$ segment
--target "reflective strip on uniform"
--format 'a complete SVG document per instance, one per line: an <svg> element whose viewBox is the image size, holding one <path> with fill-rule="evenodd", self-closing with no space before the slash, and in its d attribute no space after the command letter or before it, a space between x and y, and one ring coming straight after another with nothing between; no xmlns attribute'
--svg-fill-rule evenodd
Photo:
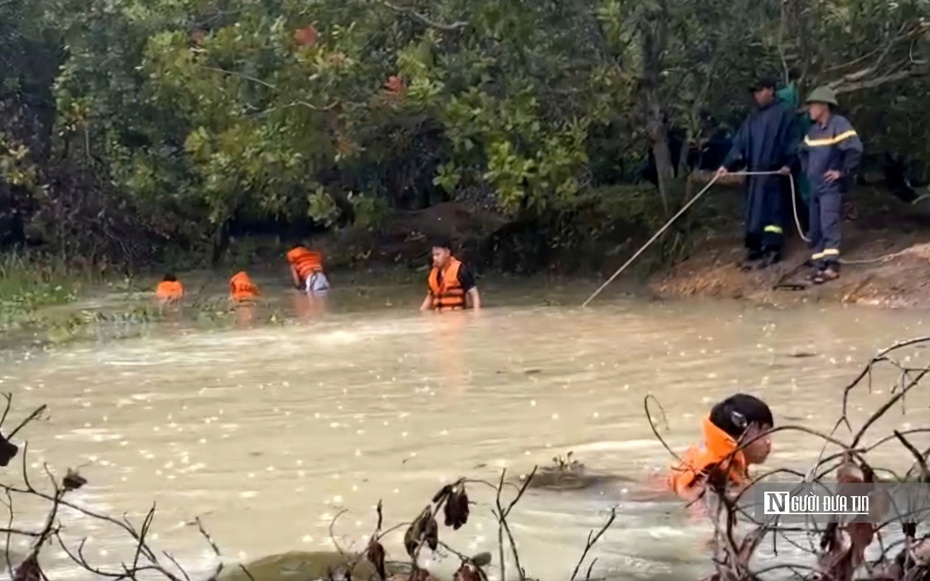
<svg viewBox="0 0 930 581"><path fill-rule="evenodd" d="M805 136L804 141L805 144L810 147L819 147L832 146L840 143L852 137L857 136L857 132L854 130L849 130L833 137L818 139L812 139L808 136Z"/></svg>
<svg viewBox="0 0 930 581"><path fill-rule="evenodd" d="M815 253L811 255L811 259L814 260L818 260L823 258L824 257L824 253Z"/></svg>
<svg viewBox="0 0 930 581"><path fill-rule="evenodd" d="M839 256L840 252L838 249L826 249L822 252L824 257L829 256Z"/></svg>
<svg viewBox="0 0 930 581"><path fill-rule="evenodd" d="M780 227L776 225L769 225L764 227L764 232L769 233L779 234L783 234L783 229Z"/></svg>

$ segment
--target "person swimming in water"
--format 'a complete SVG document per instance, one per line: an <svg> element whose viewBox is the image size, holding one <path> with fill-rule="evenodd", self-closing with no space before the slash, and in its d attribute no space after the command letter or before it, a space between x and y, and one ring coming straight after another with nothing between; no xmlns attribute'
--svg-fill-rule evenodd
<svg viewBox="0 0 930 581"><path fill-rule="evenodd" d="M668 487L684 500L692 502L701 496L708 481L714 478L722 478L721 484L736 493L750 484L749 466L765 463L771 451L771 437L766 433L774 427L773 415L767 404L752 395L737 393L716 404L702 422L703 444L689 448L672 467L667 481Z"/></svg>

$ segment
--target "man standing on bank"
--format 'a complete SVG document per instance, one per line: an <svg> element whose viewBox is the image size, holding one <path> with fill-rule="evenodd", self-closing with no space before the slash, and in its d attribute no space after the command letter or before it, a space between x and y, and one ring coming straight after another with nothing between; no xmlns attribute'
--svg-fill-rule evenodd
<svg viewBox="0 0 930 581"><path fill-rule="evenodd" d="M809 210L810 222L809 235L811 247L811 264L815 269L811 281L818 285L839 278L839 271L842 207L842 198L850 189L863 152L863 145L856 131L847 119L834 112L838 104L834 90L828 87L818 87L812 91L806 101L812 124L798 150L801 167L811 186Z"/></svg>
<svg viewBox="0 0 930 581"><path fill-rule="evenodd" d="M796 126L796 113L787 105L775 97L776 79L765 77L750 87L757 107L743 123L734 139L733 148L718 171L718 177L722 177L732 170L743 167L746 172L779 172L780 175L749 175L746 180L745 237L744 241L747 251L743 268L766 268L780 261L787 215L783 193L784 180L789 179L791 163L796 157L798 136Z"/></svg>

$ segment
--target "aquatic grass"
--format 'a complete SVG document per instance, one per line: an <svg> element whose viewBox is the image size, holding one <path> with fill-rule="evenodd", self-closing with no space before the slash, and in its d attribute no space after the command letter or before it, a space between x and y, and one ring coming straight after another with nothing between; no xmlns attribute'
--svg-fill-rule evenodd
<svg viewBox="0 0 930 581"><path fill-rule="evenodd" d="M83 289L101 281L102 276L98 273L86 268L79 268L58 257L36 253L22 252L7 252L0 255L0 315L30 312L41 306L64 304L75 301Z"/></svg>

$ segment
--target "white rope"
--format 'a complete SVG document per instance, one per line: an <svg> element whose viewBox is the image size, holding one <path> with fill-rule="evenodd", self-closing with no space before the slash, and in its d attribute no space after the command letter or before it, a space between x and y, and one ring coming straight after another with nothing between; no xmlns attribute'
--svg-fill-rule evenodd
<svg viewBox="0 0 930 581"><path fill-rule="evenodd" d="M583 309L595 298L631 264L683 214L715 184L722 175L716 173L713 178L670 219L628 260L581 305ZM796 199L796 190L793 176L788 176L791 186L795 222L802 239L809 242L802 231L798 217ZM776 170L767 172L730 172L725 175L748 176L759 176L780 174Z"/></svg>

